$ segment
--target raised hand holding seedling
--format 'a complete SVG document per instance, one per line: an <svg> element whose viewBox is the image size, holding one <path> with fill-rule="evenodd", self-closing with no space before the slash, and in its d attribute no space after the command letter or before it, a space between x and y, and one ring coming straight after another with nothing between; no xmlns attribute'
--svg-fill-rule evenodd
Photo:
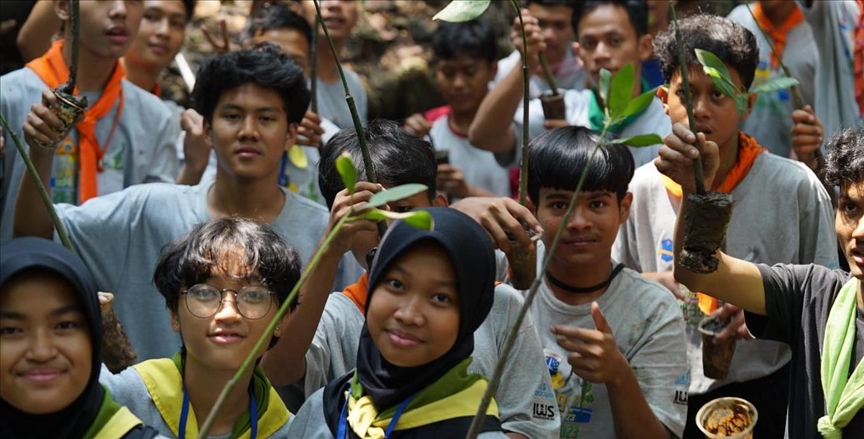
<svg viewBox="0 0 864 439"><path fill-rule="evenodd" d="M698 189L695 183L696 179L694 169L697 159L701 158L702 173L704 187L708 188L712 187L713 181L719 165L719 148L715 142L707 140L705 134L701 133L695 134L683 124L675 123L671 133L664 138L663 145L658 152L658 157L654 160L654 164L658 171L670 178L680 185L685 193L697 193ZM698 139L698 144L703 145L700 151L696 146Z"/></svg>

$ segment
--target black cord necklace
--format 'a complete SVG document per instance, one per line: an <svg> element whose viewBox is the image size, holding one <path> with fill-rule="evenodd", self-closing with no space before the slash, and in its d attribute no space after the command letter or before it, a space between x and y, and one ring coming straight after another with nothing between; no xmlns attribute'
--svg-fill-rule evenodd
<svg viewBox="0 0 864 439"><path fill-rule="evenodd" d="M567 284L557 279L551 275L547 269L545 275L550 282L555 286L566 291L574 293L583 294L590 293L605 288L610 285L614 278L624 269L624 263L620 263L613 268L608 279L601 283L593 286L585 287L575 287Z"/></svg>

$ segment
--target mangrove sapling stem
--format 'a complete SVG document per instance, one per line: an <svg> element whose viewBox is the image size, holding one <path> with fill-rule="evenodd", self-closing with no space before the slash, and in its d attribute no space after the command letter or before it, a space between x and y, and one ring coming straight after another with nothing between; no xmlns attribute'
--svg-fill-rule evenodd
<svg viewBox="0 0 864 439"><path fill-rule="evenodd" d="M328 28L324 22L318 0L313 0L316 10L316 14L317 20L324 31L325 37L328 43L342 83L353 122L358 138L362 153L367 181L375 183L377 181L362 124L353 98L350 93L345 75L335 46L330 36Z"/></svg>
<svg viewBox="0 0 864 439"><path fill-rule="evenodd" d="M511 0L511 4L515 10L520 24L520 29L522 41L522 57L523 97L523 103L522 107L523 111L522 136L520 171L518 195L518 200L521 205L527 206L527 188L528 166L528 153L529 131L528 127L529 115L529 73L527 57L527 39L525 34L524 23L521 13L521 10L516 0Z"/></svg>
<svg viewBox="0 0 864 439"><path fill-rule="evenodd" d="M471 439L476 439L480 431L482 422L492 398L495 394L503 374L503 368L513 348L524 318L531 306L565 228L576 207L579 194L583 186L597 151L603 147L610 124L607 118L602 131L598 144L593 150L585 167L581 174L566 211L564 217L557 230L550 247L546 249L541 269L532 283L513 325L510 329L499 357L493 374L489 380L488 386L484 394L477 412L473 420L466 438Z"/></svg>
<svg viewBox="0 0 864 439"><path fill-rule="evenodd" d="M311 56L310 65L310 95L311 99L310 104L310 110L315 113L318 114L317 95L317 69L318 63L317 59L318 51L318 27L320 24L318 16L316 14L315 22L313 27L312 36L310 44L310 52Z"/></svg>
<svg viewBox="0 0 864 439"><path fill-rule="evenodd" d="M545 78L550 87L552 97L553 96L558 96L559 92L555 78L549 66L544 52L539 52L539 61L543 70Z"/></svg>
<svg viewBox="0 0 864 439"><path fill-rule="evenodd" d="M77 71L79 47L80 23L80 5L79 0L72 0L71 5L71 42L71 57L69 67L69 77L67 83L60 87L60 91L64 92L69 95L73 95L77 80Z"/></svg>
<svg viewBox="0 0 864 439"><path fill-rule="evenodd" d="M49 194L31 160L27 151L14 130L12 130L4 116L0 112L0 123L2 123L3 129L10 133L10 135L18 151L24 162L29 175L36 186L42 200L51 218L62 244L67 248L74 252L75 250L66 230L57 213Z"/></svg>
<svg viewBox="0 0 864 439"><path fill-rule="evenodd" d="M278 310L266 329L233 377L228 381L217 399L213 407L199 430L198 439L206 439L214 423L219 412L230 394L255 360L256 355L270 339L275 328L287 312L291 304L295 301L300 289L317 266L322 256L342 227L351 217L352 210L337 222L322 244L313 255L298 281Z"/></svg>
<svg viewBox="0 0 864 439"><path fill-rule="evenodd" d="M670 7L674 26L676 43L679 61L682 87L685 98L685 105L688 117L688 122L690 130L696 135L697 126L693 108L692 96L690 88L688 73L687 59L684 46L680 32L674 0L670 0ZM706 193L703 174L701 153L702 151L698 136L694 145L701 154L693 161L696 192L701 195Z"/></svg>

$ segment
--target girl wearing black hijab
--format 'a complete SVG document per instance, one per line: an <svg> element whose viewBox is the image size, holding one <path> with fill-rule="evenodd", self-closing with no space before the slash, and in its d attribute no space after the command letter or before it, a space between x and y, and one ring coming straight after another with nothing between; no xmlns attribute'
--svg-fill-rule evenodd
<svg viewBox="0 0 864 439"><path fill-rule="evenodd" d="M119 406L99 383L101 358L100 347L102 328L99 303L93 281L80 258L59 244L39 238L19 238L0 245L0 369L0 438L90 439L95 437L132 439L156 437L157 431L146 427L128 409Z"/></svg>
<svg viewBox="0 0 864 439"><path fill-rule="evenodd" d="M311 396L297 414L289 430L289 437L359 439L458 437L466 434L488 384L482 375L467 373L474 347L474 332L486 318L492 306L496 268L492 243L482 228L467 215L449 208L428 208L434 222L434 231L419 230L402 221L395 222L381 242L371 268L366 308L366 324L362 330L357 359L357 369L334 381ZM501 429L494 399L483 422L481 438L506 437Z"/></svg>

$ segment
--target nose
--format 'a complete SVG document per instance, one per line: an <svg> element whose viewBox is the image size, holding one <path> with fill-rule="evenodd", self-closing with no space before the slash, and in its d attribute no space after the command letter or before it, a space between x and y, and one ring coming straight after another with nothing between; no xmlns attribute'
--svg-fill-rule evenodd
<svg viewBox="0 0 864 439"><path fill-rule="evenodd" d="M127 11L126 7L125 0L114 0L112 3L111 8L109 12L109 17L112 19L125 19L127 15Z"/></svg>
<svg viewBox="0 0 864 439"><path fill-rule="evenodd" d="M695 96L695 93L693 97L694 99L693 106L694 116L698 119L710 119L710 112L708 103L709 97Z"/></svg>
<svg viewBox="0 0 864 439"><path fill-rule="evenodd" d="M568 229L579 231L587 230L591 228L591 223L586 216L588 209L582 206L577 205L572 214L567 224Z"/></svg>
<svg viewBox="0 0 864 439"><path fill-rule="evenodd" d="M160 19L155 25L155 35L162 37L168 37L168 31L170 27L169 19L167 16Z"/></svg>
<svg viewBox="0 0 864 439"><path fill-rule="evenodd" d="M424 324L423 305L423 299L418 295L414 294L402 301L394 314L394 318L398 321L407 326L421 326Z"/></svg>
<svg viewBox="0 0 864 439"><path fill-rule="evenodd" d="M259 134L257 128L257 118L253 113L244 117L240 130L238 133L238 138L248 140L257 140Z"/></svg>
<svg viewBox="0 0 864 439"><path fill-rule="evenodd" d="M53 337L48 330L38 330L33 334L31 346L26 355L28 359L37 362L46 362L52 359L57 353L57 349L53 342Z"/></svg>
<svg viewBox="0 0 864 439"><path fill-rule="evenodd" d="M226 292L221 301L220 306L215 315L216 320L224 322L227 321L237 321L243 317L239 312L238 305L236 301L236 294L231 292L226 291Z"/></svg>
<svg viewBox="0 0 864 439"><path fill-rule="evenodd" d="M852 236L855 240L864 241L864 216L860 216L858 220L857 225L853 231Z"/></svg>
<svg viewBox="0 0 864 439"><path fill-rule="evenodd" d="M601 41L597 43L597 45L593 53L593 57L596 64L597 64L601 67L605 67L608 62L611 58L611 53L609 49L608 45Z"/></svg>

